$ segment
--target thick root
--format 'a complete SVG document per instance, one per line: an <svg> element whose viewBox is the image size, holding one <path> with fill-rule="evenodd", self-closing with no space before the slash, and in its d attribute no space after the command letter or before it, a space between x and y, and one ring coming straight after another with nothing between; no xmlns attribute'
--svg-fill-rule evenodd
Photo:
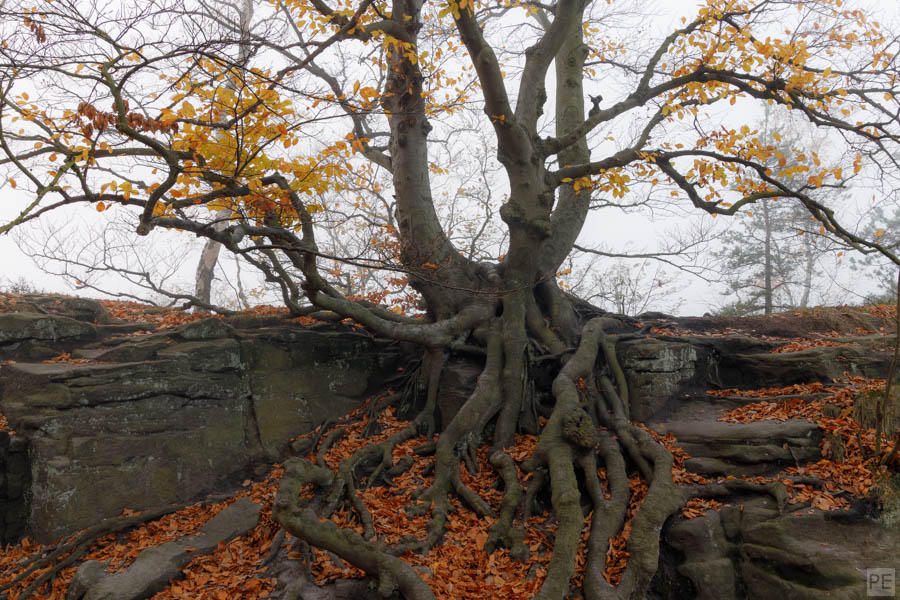
<svg viewBox="0 0 900 600"><path fill-rule="evenodd" d="M332 552L377 579L379 595L385 599L398 592L408 600L434 600L435 596L429 587L406 562L386 552L376 544L368 541L354 531L340 528L330 520L321 521L312 508L299 506L297 500L303 486L326 477L316 467L300 459L290 459L285 465L284 475L278 489L273 507L273 517L290 533L312 545Z"/></svg>
<svg viewBox="0 0 900 600"><path fill-rule="evenodd" d="M553 392L556 399L555 409L544 429L534 454L522 467L532 471L541 466L546 467L550 477L552 505L558 520L558 529L546 577L536 598L543 600L560 600L568 594L570 581L575 573L575 558L584 521L580 501L580 493L574 467L576 457L592 448L596 439L590 418L580 406L580 398L576 383L591 372L597 356L599 338L602 333L602 319L593 319L584 327L581 343L575 353L560 371L553 384Z"/></svg>
<svg viewBox="0 0 900 600"><path fill-rule="evenodd" d="M528 547L523 543L525 532L513 525L513 519L523 497L523 492L513 460L510 456L501 451L495 451L490 457L490 463L497 471L504 483L504 494L501 504L500 514L492 527L484 550L489 553L500 547L508 548L512 557L521 560L526 560L529 555Z"/></svg>
<svg viewBox="0 0 900 600"><path fill-rule="evenodd" d="M609 540L621 530L626 518L629 495L629 488L625 462L620 447L608 432L601 432L599 448L599 452L605 463L607 479L609 483L610 496L607 500L602 493L597 475L596 461L593 454L586 454L579 463L584 472L587 489L594 506L587 546L587 559L583 587L587 600L596 600L610 594L613 588L603 576L609 545Z"/></svg>
<svg viewBox="0 0 900 600"><path fill-rule="evenodd" d="M111 533L122 532L143 523L157 519L163 516L183 509L187 505L177 505L151 510L135 515L107 519L97 525L86 530L69 542L59 544L52 552L34 561L21 573L12 580L0 587L0 592L7 590L24 580L34 572L51 565L53 566L40 575L17 596L17 600L25 600L31 597L41 586L55 578L59 572L76 563L98 539Z"/></svg>

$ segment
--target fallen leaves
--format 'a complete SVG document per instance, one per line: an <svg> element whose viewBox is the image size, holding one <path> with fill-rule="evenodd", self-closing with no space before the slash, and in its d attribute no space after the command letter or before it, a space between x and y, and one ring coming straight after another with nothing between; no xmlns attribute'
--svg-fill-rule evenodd
<svg viewBox="0 0 900 600"><path fill-rule="evenodd" d="M751 333L744 330L730 327L726 327L716 330L695 331L672 326L665 326L663 327L653 326L648 330L651 334L670 337L702 337L719 338L738 335L745 336L752 335ZM753 336L758 338L775 339L781 338L769 338L766 336Z"/></svg>
<svg viewBox="0 0 900 600"><path fill-rule="evenodd" d="M896 319L896 306L893 304L880 304L876 305L870 305L858 307L854 307L857 309L881 317L892 320Z"/></svg>
<svg viewBox="0 0 900 600"><path fill-rule="evenodd" d="M845 347L851 344L844 342L838 342L833 340L818 338L820 339L802 339L790 342L774 349L769 352L774 353L787 353L798 352L818 347Z"/></svg>
<svg viewBox="0 0 900 600"><path fill-rule="evenodd" d="M114 320L132 323L147 323L159 328L168 328L203 319L214 317L214 315L197 312L189 312L173 308L163 307L157 307L137 302L117 300L100 300L99 302L104 306Z"/></svg>
<svg viewBox="0 0 900 600"><path fill-rule="evenodd" d="M722 390L706 392L713 396L768 397L780 397L774 401L761 400L726 412L719 420L734 423L748 423L764 420L785 421L791 419L803 419L817 424L825 434L821 446L824 458L815 463L785 468L782 473L788 476L814 476L822 482L822 490L807 484L799 484L785 477L778 478L786 487L790 495L790 503L809 502L812 509L821 510L847 509L850 505L848 498L835 495L846 493L858 497L868 496L876 480L872 468L875 461L875 429L862 427L853 417L854 398L863 393L877 393L884 389L884 380L848 376L833 385L820 383L800 384L779 388L766 388L759 390ZM843 460L834 460L830 439L840 439L844 449ZM882 437L882 455L886 454L890 448L887 438ZM825 415L825 405L832 407L829 414L838 416ZM792 394L806 396L791 398Z"/></svg>
<svg viewBox="0 0 900 600"><path fill-rule="evenodd" d="M680 513L681 518L690 519L702 516L709 510L714 510L719 508L722 506L722 502L712 499L691 498L682 509Z"/></svg>
<svg viewBox="0 0 900 600"><path fill-rule="evenodd" d="M4 414L0 411L0 430L8 433L11 437L15 435L15 432L11 430L7 419Z"/></svg>
<svg viewBox="0 0 900 600"><path fill-rule="evenodd" d="M118 300L100 300L101 304L106 308L112 318L120 322L153 324L157 328L169 328L204 319L213 318L225 318L221 315L199 312L190 312L176 308L168 307L158 307L137 302ZM287 308L268 305L259 305L242 311L238 314L257 316L290 316ZM289 321L311 324L318 321L308 317L297 317Z"/></svg>
<svg viewBox="0 0 900 600"><path fill-rule="evenodd" d="M555 528L549 514L531 517L527 523L516 523L527 531L524 542L531 550L531 558L524 562L513 560L505 548L488 555L484 549L494 518L481 518L451 497L454 510L448 517L443 542L424 555L406 553L401 557L415 568L440 599L505 597L515 600L529 598L537 592L543 580L550 557ZM358 492L370 513L377 538L391 545L410 535L424 536L431 515L409 516L404 508L415 503L412 495L416 489L427 487L432 481L433 457L416 455L415 448L429 441L421 435L396 445L392 452L394 462L410 456L413 465L405 472L394 477L390 487L374 485ZM394 409L388 408L376 416L380 432L368 437L361 435L367 423L362 421L343 426L347 433L324 455L325 463L332 468L367 444L380 442L406 427L407 422L396 420ZM482 496L495 512L499 512L502 493L497 487L498 477L488 461L487 447L480 447L476 454L478 473L473 475L461 466L460 475L462 482ZM317 551L310 567L316 583L320 585L342 578L364 577L364 573L353 567L339 564L327 553ZM518 463L530 457L537 442L537 436L521 435L507 452ZM341 527L364 531L356 515L340 509L330 519Z"/></svg>
<svg viewBox="0 0 900 600"><path fill-rule="evenodd" d="M127 568L143 550L195 533L209 520L241 496L249 496L258 502L265 503L258 526L248 534L216 549L212 554L195 558L184 570L186 579L171 584L155 596L155 600L191 599L213 597L208 594L220 589L229 594L228 598L257 599L266 597L274 586L273 580L259 576L262 571L257 565L268 552L273 537L278 528L271 520L270 502L281 473L277 465L267 479L225 501L207 505L198 503L143 524L124 534L109 534L96 540L82 560L109 561L108 572L116 572ZM51 551L53 546L38 545L25 539L13 546L8 546L0 556L0 586L10 582L27 567L28 558ZM52 586L42 586L33 597L45 600L65 600L67 589L77 569L73 566L62 570L52 581ZM10 600L15 600L27 586L46 570L42 568L8 590ZM126 510L123 517L136 513ZM219 565L232 567L223 570ZM259 590L252 593L244 590Z"/></svg>
<svg viewBox="0 0 900 600"><path fill-rule="evenodd" d="M63 352L61 354L49 359L42 361L45 363L70 363L75 364L88 362L88 360L84 358L73 358L69 352Z"/></svg>
<svg viewBox="0 0 900 600"><path fill-rule="evenodd" d="M739 397L758 398L775 397L795 395L799 396L815 394L825 392L836 392L839 388L835 386L830 386L820 382L811 382L813 383L797 384L781 387L773 387L749 390L743 390L732 388L717 390L710 390L705 393L708 395L718 397ZM739 415L742 409L737 409L734 411L730 411L720 420L725 421L730 421L730 417L726 415Z"/></svg>

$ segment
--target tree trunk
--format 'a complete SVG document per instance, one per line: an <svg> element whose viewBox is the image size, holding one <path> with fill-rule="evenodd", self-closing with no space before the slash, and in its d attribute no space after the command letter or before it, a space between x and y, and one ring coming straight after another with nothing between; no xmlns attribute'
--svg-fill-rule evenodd
<svg viewBox="0 0 900 600"><path fill-rule="evenodd" d="M459 35L473 61L498 143L498 156L509 182L510 196L499 212L509 231L508 251L500 265L474 264L456 250L442 229L432 204L427 139L431 127L426 117L422 75L418 63L407 58L416 48L416 34L421 26L416 2L393 0L393 17L406 23L404 31L395 31L404 47L387 46L387 76L381 102L390 126L390 152L402 262L430 310L427 321L393 323L334 296L316 270L314 258L296 253L294 263L305 270L307 296L320 307L339 312L391 337L419 342L425 350L417 379L427 382L424 407L404 430L356 452L334 471L297 459L288 461L272 514L292 535L330 551L377 578L383 598L398 592L409 600L426 600L434 596L407 564L394 558L406 552L428 553L442 538L455 498L479 517L493 514L487 502L461 480L460 466L472 464L477 447L489 443L490 463L505 482L500 512L491 528L486 549L508 548L514 558L528 555L516 517L528 517L540 491L547 490L558 527L547 572L536 599L561 600L569 594L585 516L582 506L582 485L595 515L589 541L592 575L583 588L589 599L644 597L658 566L660 530L667 519L698 490L676 487L671 476L672 455L649 434L631 423L628 384L616 357L617 330L633 327L615 318L578 319L570 301L556 288L554 275L584 224L591 193L568 182L556 192L546 176L547 146L538 133L538 117L547 99L543 84L550 65L554 63L559 84L556 101L557 136L562 139L585 122L582 75L586 51L581 28L584 5L578 0L560 0L553 21L538 12L546 36L528 51L515 104L508 99L502 72L473 15L462 8L454 17ZM434 455L433 478L405 511L412 515L430 514L425 536L390 545L350 532L339 532L327 519L337 505L347 504L364 524L372 521L356 490L392 467L395 445L435 428L437 391L445 357L459 347L484 356L484 366L471 395L431 445ZM650 488L633 521L627 548L631 558L619 586L612 586L601 577L611 537L622 531L629 500L626 464L638 470ZM519 432L533 427L536 396L553 406L532 456L520 466L534 475L524 496L511 458L504 452ZM556 150L561 164L590 161L586 140L575 137ZM611 499L604 497L597 472L598 457L610 474ZM552 385L539 387L534 375L539 369L554 371ZM297 498L299 490L315 488L318 500L306 505ZM303 243L313 248L311 227ZM771 280L767 304L771 313Z"/></svg>
<svg viewBox="0 0 900 600"><path fill-rule="evenodd" d="M215 267L217 263L221 248L221 244L213 239L207 239L198 262L195 277L195 296L199 301L201 305L195 309L199 312L210 312L201 304L211 305L211 298ZM250 49L248 43L250 36L250 28L253 12L253 0L242 0L238 9L239 27L241 43L237 64L242 65L246 63L249 57ZM218 231L222 231L227 225L226 220L231 216L232 210L226 208L220 210L215 214L213 227ZM226 85L234 89L235 85L233 81L229 79Z"/></svg>
<svg viewBox="0 0 900 600"><path fill-rule="evenodd" d="M773 271L772 228L773 226L770 219L769 200L763 200L762 203L764 230L765 235L764 248L764 315L771 315L773 311Z"/></svg>

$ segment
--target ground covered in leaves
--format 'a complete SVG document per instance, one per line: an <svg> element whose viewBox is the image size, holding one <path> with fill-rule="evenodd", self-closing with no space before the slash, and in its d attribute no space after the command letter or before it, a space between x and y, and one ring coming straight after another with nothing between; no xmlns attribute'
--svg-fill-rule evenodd
<svg viewBox="0 0 900 600"><path fill-rule="evenodd" d="M184 576L154 596L156 600L190 599L211 600L267 598L277 586L271 566L279 561L300 561L318 586L340 579L364 577L360 571L317 549L310 553L289 536L278 535L279 527L271 518L272 503L281 474L281 465L274 465L265 479L248 482L228 500L195 504L123 533L110 534L96 540L80 560L109 561L108 572L126 569L142 550L192 533L236 499L247 495L263 506L258 526L248 534L220 545L212 555L199 556L183 570ZM876 469L874 429L860 417L859 398L882 392L885 381L850 377L828 384L817 383L755 390L719 390L707 392L712 396L739 397L756 400L724 413L718 420L737 423L771 420L803 419L816 423L825 433L820 462L788 467L771 478L747 478L757 482L782 481L790 495L788 511L842 510L868 497L886 472ZM546 511L538 510L523 524L531 557L525 562L514 560L504 548L489 554L483 551L493 519L478 516L455 499L442 542L424 555L403 555L441 599L471 598L525 600L540 589L551 554L557 526L545 498ZM410 517L403 508L415 503L413 492L431 484L434 458L420 451L430 441L421 436L398 444L393 451L394 462L406 461L412 465L385 485L381 482L358 491L371 514L377 537L393 544L408 535L423 537L430 514ZM407 426L390 404L378 413L372 409L381 399L376 398L327 430L308 433L309 459L332 469L365 445L379 442ZM25 541L5 548L0 559L0 598L23 600L23 591L55 563L22 576L34 561L55 549ZM630 474L629 521L610 545L603 577L617 584L629 557L625 549L632 518L648 490L646 484L636 470ZM483 447L478 451L474 472L460 464L460 479L489 503L495 514L499 514L503 486ZM104 302L112 317L120 321L153 321L157 327L173 326L195 319L195 315L166 311L148 313L145 305L127 302ZM850 330L851 322L832 335L816 335L788 340L774 351L793 352L815 346L846 343L830 339L851 334L876 333L869 329ZM683 468L688 457L671 434L664 436L650 432L674 454L673 480L680 484L712 481ZM78 563L68 566L33 592L32 597L63 600ZM524 483L532 476L519 468L537 446L537 435L518 435L509 451ZM693 519L722 505L717 500L691 499L678 518ZM702 331L666 327L654 332L668 336L729 334L731 325L722 321L721 328ZM342 508L331 517L339 526L364 531L354 512ZM582 579L590 522L587 518L577 560L576 580ZM258 314L281 314L277 308L257 309ZM886 437L881 444L882 456L891 450ZM797 482L798 478L817 480L818 484ZM604 468L597 473L605 486ZM328 434L337 429L344 431L340 436ZM0 414L0 430L7 426ZM66 559L64 552L54 562Z"/></svg>
<svg viewBox="0 0 900 600"><path fill-rule="evenodd" d="M758 390L719 390L710 394L755 396L761 400L726 413L720 420L743 423L767 419L783 420L801 418L818 423L826 432L838 434L844 445L843 461L834 460L829 447L822 448L825 458L814 464L787 468L775 478L749 478L758 482L780 480L790 492L789 511L846 510L852 500L867 497L879 474L870 468L874 460L874 433L853 419L853 397L884 385L883 381L854 378L831 385L815 384ZM196 558L184 571L185 576L154 596L154 600L190 599L266 598L277 583L263 565L279 529L271 519L271 504L281 472L277 464L263 481L250 482L230 500L208 504L196 504L123 534L110 534L98 540L83 558L110 561L109 572L125 569L143 549L192 533L238 497L249 496L263 505L261 523L249 534L222 545L212 554ZM531 516L525 530L531 557L526 563L513 560L506 549L487 554L483 549L493 519L480 518L458 502L450 517L443 542L425 555L408 554L402 557L414 566L441 599L506 597L515 600L530 598L540 587L552 549L556 523L548 511ZM433 457L421 456L415 451L429 440L419 437L397 445L394 451L394 462L410 457L414 464L388 486L371 486L359 492L371 513L377 535L390 544L425 531L428 515L409 517L403 508L413 502L412 491L430 483ZM326 451L308 456L333 468L362 446L383 439L407 426L390 407L371 417L364 406L339 425L346 433ZM502 496L497 476L483 449L478 455L478 472L473 474L461 465L460 474L464 483L481 494L497 513ZM36 557L53 549L24 541L5 550L0 561L0 588L5 588ZM307 567L316 584L325 585L337 579L363 577L363 572L347 567L322 551L315 550ZM616 584L629 558L625 550L629 529L628 523L610 546L604 577ZM673 477L678 483L700 483L708 480L684 470L685 453L671 434L657 437L675 454ZM70 566L36 592L35 597L62 600L76 567ZM531 455L538 437L520 434L509 453L518 466ZM635 513L648 488L636 471L630 479L629 517ZM694 518L721 505L717 501L694 499L681 511L680 518ZM362 526L351 511L339 510L331 517L338 525L362 532ZM305 561L310 557L297 550L289 536L282 542L285 559ZM38 571L4 591L10 600L18 600L22 590L42 572ZM577 578L583 577L585 543L590 525L587 521L579 554ZM813 475L822 481L822 486L796 483L787 476ZM377 420L375 436L363 435L372 418ZM839 406L838 416L825 416L825 406ZM805 400L800 397L819 392L828 394L820 399ZM310 436L327 439L327 432L313 432ZM519 473L526 482L529 474Z"/></svg>

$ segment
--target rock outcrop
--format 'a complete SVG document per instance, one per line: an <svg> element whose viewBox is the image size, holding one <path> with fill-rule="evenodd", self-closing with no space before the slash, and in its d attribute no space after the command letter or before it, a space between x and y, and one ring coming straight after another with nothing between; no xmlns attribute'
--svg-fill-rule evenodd
<svg viewBox="0 0 900 600"><path fill-rule="evenodd" d="M714 600L745 598L774 598L806 600L866 598L866 569L897 566L899 557L897 531L886 530L873 521L840 513L814 511L783 515L770 499L755 498L741 504L733 503L696 519L674 521L667 530L666 543L685 559L668 573L671 586L680 591L674 597Z"/></svg>
<svg viewBox="0 0 900 600"><path fill-rule="evenodd" d="M54 314L6 313L0 315L0 374L0 412L7 417L16 437L0 431L0 501L3 541L13 541L25 533L44 543L119 513L126 507L136 510L192 500L231 487L268 463L281 459L291 438L356 408L394 374L406 355L398 344L376 339L353 328L340 326L309 327L288 322L239 321L236 326L215 317L156 332L124 335L112 325L95 324ZM55 362L20 362L45 347L37 356L70 352L72 359Z"/></svg>
<svg viewBox="0 0 900 600"><path fill-rule="evenodd" d="M283 457L292 438L349 412L409 366L410 349L345 326L305 326L276 318L209 318L157 331L152 324L118 323L97 303L30 297L0 316L0 408L16 435L0 430L0 544L27 535L45 543L129 508L135 510L184 502L229 489ZM773 475L784 468L821 459L822 432L816 424L800 420L738 424L717 422L723 411L759 398L705 395L708 389L749 388L829 381L845 374L883 377L891 355L883 336L854 334L856 321L850 318L840 341L776 353L772 351L788 342L797 325L782 319L779 331L706 335L704 319L666 320L678 335L658 327L649 335L624 339L616 349L630 387L632 417L675 439L690 456L683 467L704 477ZM776 598L865 598L865 569L900 565L899 533L857 511L786 510L770 499L749 494L693 520L672 517L662 534L660 568L653 586L654 597L713 599ZM127 571L106 575L103 563L84 562L70 590L73 599L146 598L172 577L199 547L208 548L254 525L259 507L241 501L197 536L146 550ZM445 384L438 399L440 419L445 425L465 400L480 369L470 358L452 357L442 376ZM329 593L299 576L293 595L314 598L365 597L371 592L363 582L339 581ZM871 330L879 323L861 320Z"/></svg>

